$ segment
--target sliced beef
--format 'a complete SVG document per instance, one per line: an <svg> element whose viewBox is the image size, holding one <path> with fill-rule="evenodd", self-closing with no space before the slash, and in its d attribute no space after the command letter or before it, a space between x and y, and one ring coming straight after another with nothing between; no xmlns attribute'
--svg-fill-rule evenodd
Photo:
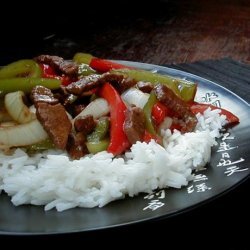
<svg viewBox="0 0 250 250"><path fill-rule="evenodd" d="M117 88L118 86L118 90L121 94L122 93L126 90L136 85L137 81L136 83L136 80L129 78L125 78L118 84Z"/></svg>
<svg viewBox="0 0 250 250"><path fill-rule="evenodd" d="M58 56L44 55L40 55L36 57L35 56L34 60L39 63L42 63L47 64L53 67L59 67L60 63L64 60L63 58Z"/></svg>
<svg viewBox="0 0 250 250"><path fill-rule="evenodd" d="M59 66L59 70L63 73L69 76L74 76L78 75L78 65L74 62L70 60L65 60L61 62Z"/></svg>
<svg viewBox="0 0 250 250"><path fill-rule="evenodd" d="M128 78L126 78L122 75L107 73L106 74L100 75L94 75L86 76L77 81L70 84L66 87L66 91L71 94L78 95L82 95L86 92L99 86L100 86L106 82L108 82L114 86L121 94L123 92L127 89L135 85L136 85L136 81L132 79Z"/></svg>
<svg viewBox="0 0 250 250"><path fill-rule="evenodd" d="M182 127L181 132L188 132L193 131L197 123L197 119L190 109L190 108L186 102L185 102L176 95L171 89L164 85L160 84L158 84L154 89L156 95L158 100L168 107L174 112L177 117L178 118L184 121L184 125Z"/></svg>
<svg viewBox="0 0 250 250"><path fill-rule="evenodd" d="M66 149L68 153L72 159L79 159L83 156L87 154L88 154L88 150L85 143L86 139L83 133L79 132L75 134L71 133L70 133Z"/></svg>
<svg viewBox="0 0 250 250"><path fill-rule="evenodd" d="M39 63L42 63L47 64L54 68L55 70L67 75L72 76L76 76L78 73L78 64L70 60L65 60L61 57L48 55L41 55L33 59Z"/></svg>
<svg viewBox="0 0 250 250"><path fill-rule="evenodd" d="M149 93L153 90L154 86L152 83L148 82L139 81L138 83L137 81L137 85L138 89L139 89L143 92L145 93Z"/></svg>
<svg viewBox="0 0 250 250"><path fill-rule="evenodd" d="M83 111L86 106L87 105L81 104L75 104L71 106L73 107L72 110L73 117L75 117Z"/></svg>
<svg viewBox="0 0 250 250"><path fill-rule="evenodd" d="M70 84L66 87L66 90L68 93L80 96L82 93L90 90L95 88L101 84L101 83L98 82L98 80L100 77L100 75L92 74L94 75L86 76L77 81Z"/></svg>
<svg viewBox="0 0 250 250"><path fill-rule="evenodd" d="M65 109L63 105L59 103L59 101L54 95L51 90L45 87L41 86L37 86L32 89L31 94L31 100L34 104L36 108L36 114L37 118L40 122L47 133L57 148L61 149L65 149L67 142L69 133L71 132L72 125L69 119Z"/></svg>
<svg viewBox="0 0 250 250"><path fill-rule="evenodd" d="M31 100L35 105L35 107L38 102L44 102L52 104L56 104L60 101L57 98L56 99L50 89L47 88L42 86L36 86L32 89L31 94Z"/></svg>
<svg viewBox="0 0 250 250"><path fill-rule="evenodd" d="M76 118L74 122L74 127L77 132L81 132L85 135L86 135L92 132L94 129L96 125L96 123L92 115L87 115L85 116Z"/></svg>
<svg viewBox="0 0 250 250"><path fill-rule="evenodd" d="M136 85L136 81L132 79L123 76L123 75L108 73L105 74L103 74L101 78L97 81L99 81L101 85L102 84L106 82L108 82L114 86L118 91L118 92L122 93L126 90Z"/></svg>
<svg viewBox="0 0 250 250"><path fill-rule="evenodd" d="M126 111L125 116L124 131L130 143L133 144L137 142L138 141L142 141L143 139L144 134L145 130L145 117L142 109L138 107L132 107Z"/></svg>
<svg viewBox="0 0 250 250"><path fill-rule="evenodd" d="M53 105L49 103L43 102L37 102L36 105L36 115L38 119L41 123L43 127L50 137L57 148L61 149L65 149L67 143L68 137L68 136L71 131L72 126L70 121L63 106L59 103Z"/></svg>

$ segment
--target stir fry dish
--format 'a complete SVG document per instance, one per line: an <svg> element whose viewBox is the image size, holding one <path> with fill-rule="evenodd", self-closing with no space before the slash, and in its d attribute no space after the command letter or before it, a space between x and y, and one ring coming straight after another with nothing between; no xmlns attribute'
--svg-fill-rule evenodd
<svg viewBox="0 0 250 250"><path fill-rule="evenodd" d="M72 60L66 60L61 57L52 55L41 55L32 59L19 60L1 68L0 73L0 92L1 98L0 123L0 146L3 151L7 152L16 147L23 147L30 153L51 148L66 150L72 159L79 159L89 153L93 154L106 150L116 156L122 154L138 141L148 142L152 139L162 144L161 130L178 130L182 133L193 131L197 123L196 113L205 111L209 105L196 103L194 100L198 84L192 82L130 67L82 53L77 53ZM238 123L239 119L229 111L221 109L222 114L226 115L228 123Z"/></svg>
<svg viewBox="0 0 250 250"><path fill-rule="evenodd" d="M202 103L196 103L197 83L128 66L82 53L77 53L71 61L55 55L41 55L34 58L21 60L9 64L0 68L0 190L11 197L11 202L16 206L24 204L43 205L45 210L56 208L58 212L77 207L102 207L112 201L141 193L150 193L161 188L180 188L187 185L194 177L194 171L201 169L210 161L212 147L217 144L216 139L221 136L221 127L239 123L239 118L227 110Z"/></svg>

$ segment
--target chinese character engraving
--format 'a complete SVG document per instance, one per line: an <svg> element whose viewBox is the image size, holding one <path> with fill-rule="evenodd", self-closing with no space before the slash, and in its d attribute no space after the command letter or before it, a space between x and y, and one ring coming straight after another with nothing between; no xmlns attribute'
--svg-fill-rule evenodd
<svg viewBox="0 0 250 250"><path fill-rule="evenodd" d="M233 174L237 172L240 172L248 170L248 168L246 168L242 169L237 166L230 166L232 167L227 167L226 171L224 172L227 176L231 176Z"/></svg>
<svg viewBox="0 0 250 250"><path fill-rule="evenodd" d="M228 144L225 142L221 142L219 145L219 150L218 148L217 152L222 152L231 150L237 148L237 146L233 147L230 146L230 144Z"/></svg>
<svg viewBox="0 0 250 250"><path fill-rule="evenodd" d="M148 205L149 206L144 207L143 210L152 209L150 210L154 211L159 208L163 206L164 206L165 203L162 202L158 200L151 200Z"/></svg>
<svg viewBox="0 0 250 250"><path fill-rule="evenodd" d="M194 176L194 180L192 181L196 182L201 181L206 181L208 179L206 175L203 174L199 174Z"/></svg>
<svg viewBox="0 0 250 250"><path fill-rule="evenodd" d="M145 196L144 195L144 199L153 199L156 195L158 199L164 199L165 197L165 190L163 189L161 190L160 190L157 192L153 192Z"/></svg>
<svg viewBox="0 0 250 250"><path fill-rule="evenodd" d="M230 158L230 156L227 152L223 152L225 153L222 153L222 158Z"/></svg>
<svg viewBox="0 0 250 250"><path fill-rule="evenodd" d="M219 100L215 100L217 101L211 103L212 105L217 107L220 108L221 106L221 104Z"/></svg>
<svg viewBox="0 0 250 250"><path fill-rule="evenodd" d="M241 157L240 159L235 161L228 160L222 159L224 158L220 159L220 160L218 164L217 163L217 167L223 166L227 166L232 165L245 161L246 160Z"/></svg>
<svg viewBox="0 0 250 250"><path fill-rule="evenodd" d="M165 190L161 190L157 192L156 195L157 197L158 195L158 199L164 199L165 197Z"/></svg>
<svg viewBox="0 0 250 250"><path fill-rule="evenodd" d="M236 138L234 136L230 136L230 133L228 132L226 133L224 133L222 137L222 141L227 140L233 140Z"/></svg>
<svg viewBox="0 0 250 250"><path fill-rule="evenodd" d="M149 194L145 196L144 195L144 199L146 199L150 200L148 204L149 205L144 208L142 209L144 210L151 209L153 211L163 206L164 205L166 204L160 201L160 200L164 199L166 195L164 189L158 191L157 191L156 191ZM153 201L153 198L157 198L155 199Z"/></svg>
<svg viewBox="0 0 250 250"><path fill-rule="evenodd" d="M209 187L205 184L207 183L200 183L202 184L198 184L196 185L197 191L198 192L204 192L208 190L211 190L211 187Z"/></svg>
<svg viewBox="0 0 250 250"><path fill-rule="evenodd" d="M214 99L218 98L218 95L214 92L212 92L208 93L210 92L206 93L204 97L202 97L202 101L208 103L212 102Z"/></svg>
<svg viewBox="0 0 250 250"><path fill-rule="evenodd" d="M187 191L189 194L194 192L194 185L190 185L192 186L187 187Z"/></svg>
<svg viewBox="0 0 250 250"><path fill-rule="evenodd" d="M153 199L154 197L154 193L151 193L145 196L144 195L144 199Z"/></svg>

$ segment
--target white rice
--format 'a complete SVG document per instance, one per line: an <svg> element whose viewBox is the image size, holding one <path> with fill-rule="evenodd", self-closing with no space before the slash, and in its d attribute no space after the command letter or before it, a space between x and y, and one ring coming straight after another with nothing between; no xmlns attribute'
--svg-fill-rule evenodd
<svg viewBox="0 0 250 250"><path fill-rule="evenodd" d="M198 122L195 132L182 135L177 131L171 134L170 130L162 131L164 147L160 146L153 139L149 144L138 142L132 146L131 151L127 152L123 158L113 158L112 154L105 152L101 152L95 155L88 155L78 160L70 160L64 152L56 150L52 150L29 157L22 149L17 149L12 156L7 156L0 152L0 193L2 189L13 198L10 199L15 206L23 204L45 205L45 211L54 208L61 211L75 207L93 207L97 206L101 207L114 200L124 198L125 195L134 196L142 192L150 193L153 189L169 187L180 188L188 184L192 177L192 170L202 168L210 159L211 151L211 147L216 144L215 138L220 136L219 131L226 122L226 116L219 116L219 110L214 110L208 109L203 115L197 114Z"/></svg>

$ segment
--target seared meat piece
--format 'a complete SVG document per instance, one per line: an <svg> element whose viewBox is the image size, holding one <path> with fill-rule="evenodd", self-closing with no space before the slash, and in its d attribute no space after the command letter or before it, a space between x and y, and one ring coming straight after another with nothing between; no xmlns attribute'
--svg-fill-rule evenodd
<svg viewBox="0 0 250 250"><path fill-rule="evenodd" d="M50 89L47 88L42 86L36 86L32 89L31 93L31 97L30 95L32 101L35 105L35 107L38 102L44 102L52 104L56 104L60 101L57 98L56 99Z"/></svg>
<svg viewBox="0 0 250 250"><path fill-rule="evenodd" d="M36 108L36 114L37 118L40 122L45 130L46 131L57 148L61 149L65 149L68 138L68 136L71 131L72 125L67 115L65 108L60 104L58 99L54 97L54 96L50 89L42 86L37 86L32 89L31 94L31 98Z"/></svg>
<svg viewBox="0 0 250 250"><path fill-rule="evenodd" d="M140 89L142 92L149 93L153 90L154 87L152 83L148 82L139 81L138 83L137 81L137 85L138 89Z"/></svg>
<svg viewBox="0 0 250 250"><path fill-rule="evenodd" d="M65 149L67 142L69 133L71 132L72 125L68 117L64 108L60 103L53 105L49 103L43 102L37 102L36 105L36 115L38 119L41 123L43 127L50 137L55 146L60 149Z"/></svg>
<svg viewBox="0 0 250 250"><path fill-rule="evenodd" d="M95 88L101 84L98 81L98 79L102 76L94 74L93 75L87 76L84 77L77 81L70 84L66 87L66 91L71 94L78 95L78 96L82 94L82 93Z"/></svg>
<svg viewBox="0 0 250 250"><path fill-rule="evenodd" d="M54 68L55 70L70 76L76 76L78 73L78 67L77 63L74 62L69 60L65 60L61 57L48 55L41 55L33 59L39 63L42 63L47 64Z"/></svg>
<svg viewBox="0 0 250 250"><path fill-rule="evenodd" d="M81 132L85 135L86 135L92 132L94 129L96 125L96 123L92 115L87 115L85 116L76 118L74 122L74 127L77 132Z"/></svg>
<svg viewBox="0 0 250 250"><path fill-rule="evenodd" d="M86 154L88 154L88 150L85 143L86 139L83 133L79 132L75 134L71 133L70 133L66 149L68 153L72 159L79 159Z"/></svg>
<svg viewBox="0 0 250 250"><path fill-rule="evenodd" d="M65 60L61 62L59 66L59 70L63 73L70 76L77 76L78 74L78 65L74 62L70 60Z"/></svg>
<svg viewBox="0 0 250 250"><path fill-rule="evenodd" d="M138 107L132 107L126 111L125 116L124 131L130 143L133 144L137 142L138 141L142 141L143 139L144 134L145 130L145 117L142 109Z"/></svg>
<svg viewBox="0 0 250 250"><path fill-rule="evenodd" d="M120 93L124 92L125 90L135 85L137 81L128 78L124 78L124 76L122 75L106 73L107 74L99 75L94 75L86 76L77 81L70 84L66 87L66 91L71 94L78 95L78 96L83 94L83 93L102 85L106 82L108 82L112 84Z"/></svg>
<svg viewBox="0 0 250 250"><path fill-rule="evenodd" d="M74 103L72 112L74 117L75 117L83 111L86 106L87 105L81 104L75 104Z"/></svg>
<svg viewBox="0 0 250 250"><path fill-rule="evenodd" d="M110 73L105 73L107 74L103 74L101 78L98 81L102 84L106 82L108 82L110 83L121 93L137 84L136 83L136 81L132 79L124 77L123 75L114 74Z"/></svg>
<svg viewBox="0 0 250 250"><path fill-rule="evenodd" d="M176 95L171 89L164 85L158 84L154 89L156 95L158 100L171 109L172 109L179 119L183 120L185 124L182 128L181 132L188 132L193 131L197 123L197 119L190 109L190 108L186 102L185 102Z"/></svg>
<svg viewBox="0 0 250 250"><path fill-rule="evenodd" d="M64 59L62 57L47 55L40 55L36 57L35 56L34 60L39 63L42 63L47 64L53 67L58 68L60 64Z"/></svg>

